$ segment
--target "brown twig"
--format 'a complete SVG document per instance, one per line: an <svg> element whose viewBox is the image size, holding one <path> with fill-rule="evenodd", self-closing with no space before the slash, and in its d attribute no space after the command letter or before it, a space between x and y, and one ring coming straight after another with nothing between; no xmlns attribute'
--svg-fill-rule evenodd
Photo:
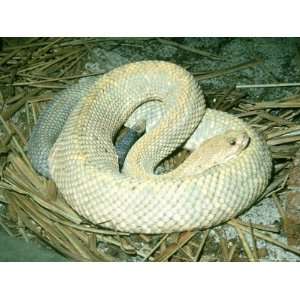
<svg viewBox="0 0 300 300"><path fill-rule="evenodd" d="M248 243L242 232L241 227L237 222L233 221L232 220L230 224L234 227L238 234L241 241L246 254L251 262L253 262L257 261L254 256Z"/></svg>
<svg viewBox="0 0 300 300"><path fill-rule="evenodd" d="M261 59L257 59L246 63L240 64L230 67L219 70L211 71L212 72L207 72L207 74L201 74L197 75L197 73L194 73L194 77L199 80L205 80L217 77L226 75L245 69L254 67L259 64L263 62L262 61Z"/></svg>
<svg viewBox="0 0 300 300"><path fill-rule="evenodd" d="M194 48L189 46L183 45L173 41L167 39L161 38L159 38L155 39L162 43L168 45L173 46L180 49L197 54L202 56L207 57L211 59L217 60L221 60L223 58L221 58L217 55L210 53L210 52Z"/></svg>
<svg viewBox="0 0 300 300"><path fill-rule="evenodd" d="M262 233L254 229L253 232L256 238L259 238L264 240L270 243L280 247L290 252L300 255L300 250L295 247L289 246L280 241L276 240L270 236ZM232 220L228 222L228 224L233 225L239 226L240 230L244 231L245 232L250 233L250 228L245 227L237 224L234 220Z"/></svg>
<svg viewBox="0 0 300 300"><path fill-rule="evenodd" d="M202 233L204 233L204 236L202 238L201 243L200 243L195 256L193 260L195 262L199 261L201 257L201 254L205 245L206 242L209 235L210 230L206 230Z"/></svg>
<svg viewBox="0 0 300 300"><path fill-rule="evenodd" d="M165 249L159 256L155 257L155 261L158 262L166 261L182 247L196 234L199 232L195 231L197 232L191 232L187 231L189 232L183 232L180 237L178 242L176 244L172 244Z"/></svg>

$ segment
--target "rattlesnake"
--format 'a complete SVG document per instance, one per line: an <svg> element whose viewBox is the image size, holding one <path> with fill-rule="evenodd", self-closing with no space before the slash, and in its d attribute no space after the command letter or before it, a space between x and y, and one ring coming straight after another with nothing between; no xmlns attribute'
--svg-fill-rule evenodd
<svg viewBox="0 0 300 300"><path fill-rule="evenodd" d="M34 167L42 174L52 178L68 203L80 214L93 223L126 232L160 233L205 228L218 224L236 216L251 205L265 189L271 176L272 163L270 154L266 144L252 128L241 120L227 113L205 108L204 96L197 82L190 73L179 66L172 63L160 61L141 61L119 67L98 78L73 86L58 94L40 118L29 141L28 152ZM154 175L154 168L180 145L193 145L195 140L199 143L228 130L242 130L251 138L248 146L234 159L209 169L197 175L175 176L172 172L162 175ZM119 171L118 160L113 141L116 134L120 128L128 119L134 110L150 100L155 100L161 103L164 113L158 124L148 124L151 128L132 148L125 161L123 172ZM134 115L131 120L135 121Z"/></svg>

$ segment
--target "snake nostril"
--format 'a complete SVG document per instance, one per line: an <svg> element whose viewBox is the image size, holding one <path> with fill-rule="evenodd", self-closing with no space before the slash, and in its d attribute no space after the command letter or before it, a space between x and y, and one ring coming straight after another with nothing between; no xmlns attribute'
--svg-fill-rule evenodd
<svg viewBox="0 0 300 300"><path fill-rule="evenodd" d="M229 144L233 146L236 144L236 140L237 139L233 138L229 140Z"/></svg>

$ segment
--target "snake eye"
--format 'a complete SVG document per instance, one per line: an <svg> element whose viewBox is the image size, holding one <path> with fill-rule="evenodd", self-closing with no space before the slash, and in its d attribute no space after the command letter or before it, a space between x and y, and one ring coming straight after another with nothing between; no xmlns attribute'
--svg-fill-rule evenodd
<svg viewBox="0 0 300 300"><path fill-rule="evenodd" d="M232 145L232 146L236 144L236 139L234 138L232 138L229 140L229 144Z"/></svg>

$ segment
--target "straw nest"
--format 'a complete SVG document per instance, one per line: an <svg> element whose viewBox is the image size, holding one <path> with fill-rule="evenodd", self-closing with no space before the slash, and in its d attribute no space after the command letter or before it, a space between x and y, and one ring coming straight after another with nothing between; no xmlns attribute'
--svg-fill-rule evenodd
<svg viewBox="0 0 300 300"><path fill-rule="evenodd" d="M272 181L260 200L266 197L272 197L281 216L281 223L264 225L244 222L237 218L228 222L225 226L232 226L235 230L238 238L229 241L223 233L222 226L207 230L158 235L131 234L113 231L91 223L84 219L68 206L52 181L39 176L32 167L26 155L26 142L36 121L42 107L56 91L84 76L93 76L98 74L82 75L83 67L91 48L108 42L115 46L125 41L130 44L141 43L146 41L117 39L34 38L20 40L6 40L7 45L0 54L0 109L0 127L1 131L0 154L1 171L0 186L1 215L0 224L10 235L21 235L26 241L37 238L71 259L78 261L209 261L217 260L222 261L242 260L257 261L267 254L256 246L258 240L263 240L281 247L287 251L300 255L300 251L297 247L280 241L275 237L284 234L283 225L288 224L285 203L280 195L286 191L286 184L290 171L294 167L293 159L299 147L300 135L300 126L297 120L300 110L300 96L297 94L293 97L254 104L246 99L242 89L232 88L216 91L204 91L210 106L225 111L230 111L251 124L265 137L271 150L274 161L274 173ZM261 60L255 60L244 64L225 69L195 75L199 80L220 76L259 64ZM188 47L166 39L154 39L158 43L164 43L195 54L213 59L218 57L202 50ZM187 153L181 152L170 159L178 163ZM218 244L211 238L213 234L219 237Z"/></svg>

